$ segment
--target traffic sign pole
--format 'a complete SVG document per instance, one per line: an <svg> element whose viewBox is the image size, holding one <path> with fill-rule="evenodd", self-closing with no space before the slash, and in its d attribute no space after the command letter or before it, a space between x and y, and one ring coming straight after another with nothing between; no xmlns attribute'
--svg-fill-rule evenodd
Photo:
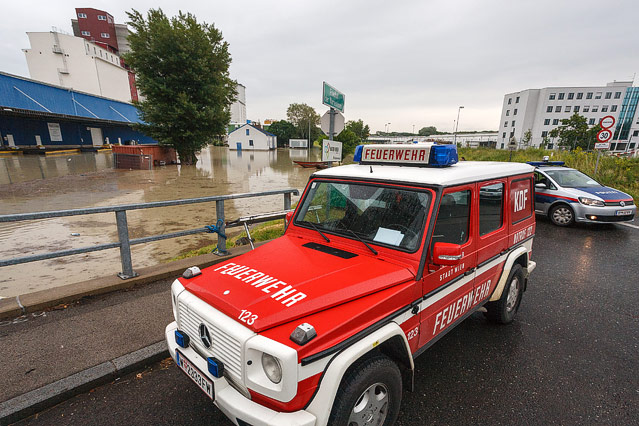
<svg viewBox="0 0 639 426"><path fill-rule="evenodd" d="M330 116L329 129L329 140L333 141L335 126L335 116L336 112L334 108L331 107L329 112Z"/></svg>

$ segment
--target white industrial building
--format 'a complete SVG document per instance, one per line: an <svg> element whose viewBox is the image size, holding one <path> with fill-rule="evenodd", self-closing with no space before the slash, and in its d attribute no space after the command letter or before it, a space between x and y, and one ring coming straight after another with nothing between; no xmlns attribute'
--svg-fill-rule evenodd
<svg viewBox="0 0 639 426"><path fill-rule="evenodd" d="M243 125L247 123L246 102L246 89L244 85L238 83L236 87L237 91L237 98L231 106L231 125L235 125L236 128L238 124L239 125Z"/></svg>
<svg viewBox="0 0 639 426"><path fill-rule="evenodd" d="M24 50L31 79L125 102L131 102L131 91L129 80L128 71L122 66L118 55L82 38L52 31L53 32L27 32L31 47Z"/></svg>
<svg viewBox="0 0 639 426"><path fill-rule="evenodd" d="M262 151L274 149L277 147L277 137L273 134L249 124L246 124L229 133L228 140L229 149L234 150L253 150Z"/></svg>
<svg viewBox="0 0 639 426"><path fill-rule="evenodd" d="M561 120L566 119L577 113L585 117L590 126L598 125L603 117L610 115L615 118L614 135L611 141L611 151L621 152L635 149L639 140L639 112L636 107L639 100L639 87L633 87L631 81L615 81L604 86L588 87L550 87L539 89L529 89L504 95L504 97L497 142L497 148L506 148L513 136L520 146L526 132L530 129L532 137L528 145L537 147L544 143L550 148L556 148L556 141L549 136L551 130L561 125Z"/></svg>

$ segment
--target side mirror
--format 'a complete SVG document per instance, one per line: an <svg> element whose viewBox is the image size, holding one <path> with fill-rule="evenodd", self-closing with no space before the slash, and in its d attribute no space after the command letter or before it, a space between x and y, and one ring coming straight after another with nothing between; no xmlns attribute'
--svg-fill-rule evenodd
<svg viewBox="0 0 639 426"><path fill-rule="evenodd" d="M442 265L451 266L458 265L462 257L462 249L460 245L450 243L440 242L436 242L433 247L433 260L434 264L438 265Z"/></svg>
<svg viewBox="0 0 639 426"><path fill-rule="evenodd" d="M535 188L546 189L548 188L547 184L542 182L540 182L535 184Z"/></svg>
<svg viewBox="0 0 639 426"><path fill-rule="evenodd" d="M287 213L286 212L285 219L285 230L287 229L289 225L292 220L294 212L295 211L291 211Z"/></svg>

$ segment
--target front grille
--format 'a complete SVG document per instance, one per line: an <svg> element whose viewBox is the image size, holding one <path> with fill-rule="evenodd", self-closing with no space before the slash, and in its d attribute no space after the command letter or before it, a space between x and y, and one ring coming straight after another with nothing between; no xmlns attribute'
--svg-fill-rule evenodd
<svg viewBox="0 0 639 426"><path fill-rule="evenodd" d="M605 202L605 205L608 206L620 206L620 201L617 201L613 202ZM623 200L625 206L630 206L634 205L634 204L633 200L629 199L631 200Z"/></svg>
<svg viewBox="0 0 639 426"><path fill-rule="evenodd" d="M180 329L187 333L190 338L190 344L195 346L196 351L207 356L214 357L220 360L224 363L226 371L233 375L237 381L241 381L242 351L242 346L241 342L220 328L220 327L205 320L196 312L186 307L182 302L178 302L178 316ZM206 348L200 338L199 325L204 323L208 329L211 336L212 343L210 348Z"/></svg>

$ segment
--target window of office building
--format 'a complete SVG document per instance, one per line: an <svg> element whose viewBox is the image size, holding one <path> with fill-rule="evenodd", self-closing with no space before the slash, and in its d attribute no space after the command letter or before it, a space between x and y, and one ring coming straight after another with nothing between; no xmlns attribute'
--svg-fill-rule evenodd
<svg viewBox="0 0 639 426"><path fill-rule="evenodd" d="M593 92L588 92L586 95L586 99L592 99L593 97Z"/></svg>
<svg viewBox="0 0 639 426"><path fill-rule="evenodd" d="M611 99L612 95L612 92L606 92L605 95L605 99Z"/></svg>
<svg viewBox="0 0 639 426"><path fill-rule="evenodd" d="M512 98L509 98L508 101L509 106L512 102Z"/></svg>
<svg viewBox="0 0 639 426"><path fill-rule="evenodd" d="M616 112L617 110L617 105L612 105L610 111L612 112Z"/></svg>
<svg viewBox="0 0 639 426"><path fill-rule="evenodd" d="M596 92L595 97L595 99L601 99L602 95L602 92Z"/></svg>
<svg viewBox="0 0 639 426"><path fill-rule="evenodd" d="M595 118L590 118L589 121L589 125L594 125L595 123Z"/></svg>
<svg viewBox="0 0 639 426"><path fill-rule="evenodd" d="M550 119L545 119L544 121L544 125L550 125Z"/></svg>
<svg viewBox="0 0 639 426"><path fill-rule="evenodd" d="M558 96L558 100L563 100L565 96L565 93L559 93Z"/></svg>
<svg viewBox="0 0 639 426"><path fill-rule="evenodd" d="M602 107L601 112L606 112L608 111L608 107L609 106L605 105L603 106Z"/></svg>
<svg viewBox="0 0 639 426"><path fill-rule="evenodd" d="M593 106L591 111L594 113L598 112L598 109L599 107L595 105L596 106Z"/></svg>
<svg viewBox="0 0 639 426"><path fill-rule="evenodd" d="M508 121L505 121L504 123L504 127L507 127L508 125Z"/></svg>
<svg viewBox="0 0 639 426"><path fill-rule="evenodd" d="M569 100L573 100L574 98L574 93L568 93L568 98Z"/></svg>
<svg viewBox="0 0 639 426"><path fill-rule="evenodd" d="M577 92L577 98L578 100L583 98L583 93L579 92L578 94Z"/></svg>
<svg viewBox="0 0 639 426"><path fill-rule="evenodd" d="M614 99L620 99L621 97L621 92L615 92Z"/></svg>
<svg viewBox="0 0 639 426"><path fill-rule="evenodd" d="M506 132L503 132L502 134L502 138L506 138Z"/></svg>
<svg viewBox="0 0 639 426"><path fill-rule="evenodd" d="M556 105L555 110L556 113L561 112L561 106L557 106Z"/></svg>
<svg viewBox="0 0 639 426"><path fill-rule="evenodd" d="M553 119L553 123L551 124L555 125L558 125L559 123L559 119Z"/></svg>
<svg viewBox="0 0 639 426"><path fill-rule="evenodd" d="M516 97L515 103L519 103L520 97L518 97L520 96Z"/></svg>
<svg viewBox="0 0 639 426"><path fill-rule="evenodd" d="M546 112L553 112L553 108L552 106L548 106Z"/></svg>
<svg viewBox="0 0 639 426"><path fill-rule="evenodd" d="M571 110L571 106L566 106L564 110L566 112L570 112Z"/></svg>
<svg viewBox="0 0 639 426"><path fill-rule="evenodd" d="M583 107L583 112L585 113L589 112L590 106L587 105Z"/></svg>
<svg viewBox="0 0 639 426"><path fill-rule="evenodd" d="M547 137L548 133L548 131L542 131L541 135L542 139L543 137Z"/></svg>
<svg viewBox="0 0 639 426"><path fill-rule="evenodd" d="M513 115L517 115L517 111L519 110L515 109L514 110Z"/></svg>
<svg viewBox="0 0 639 426"><path fill-rule="evenodd" d="M510 116L509 115L510 110L507 110L506 112L506 116Z"/></svg>
<svg viewBox="0 0 639 426"><path fill-rule="evenodd" d="M573 111L574 113L578 113L580 109L580 106L574 106Z"/></svg>
<svg viewBox="0 0 639 426"><path fill-rule="evenodd" d="M515 125L515 121L514 119L511 123L511 127L514 127Z"/></svg>
<svg viewBox="0 0 639 426"><path fill-rule="evenodd" d="M549 100L555 100L556 98L556 94L554 93L550 93L549 96Z"/></svg>

